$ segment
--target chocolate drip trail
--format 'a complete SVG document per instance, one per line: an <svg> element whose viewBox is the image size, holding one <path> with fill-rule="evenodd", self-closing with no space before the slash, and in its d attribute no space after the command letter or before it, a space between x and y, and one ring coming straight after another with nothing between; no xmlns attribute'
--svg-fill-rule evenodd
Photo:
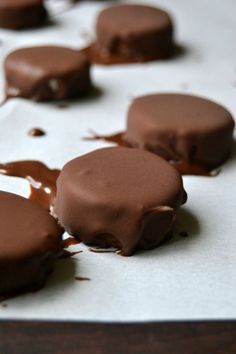
<svg viewBox="0 0 236 354"><path fill-rule="evenodd" d="M30 192L29 199L34 200L43 207L49 210L54 203L56 192L56 181L61 170L55 169L49 169L46 165L39 161L29 160L25 160L23 161L17 161L4 164L0 164L0 173L9 176L19 177L25 179L29 182L30 186Z"/></svg>
<svg viewBox="0 0 236 354"><path fill-rule="evenodd" d="M108 142L114 143L120 146L127 147L131 147L124 139L124 132L120 132L110 135L99 135L92 131L91 130L91 135L92 136L83 138L83 140L92 140L90 141L97 140L102 140Z"/></svg>

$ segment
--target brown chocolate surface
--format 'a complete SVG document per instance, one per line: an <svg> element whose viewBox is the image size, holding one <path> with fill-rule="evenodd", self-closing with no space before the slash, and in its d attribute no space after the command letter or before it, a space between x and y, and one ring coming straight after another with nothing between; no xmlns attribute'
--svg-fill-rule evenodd
<svg viewBox="0 0 236 354"><path fill-rule="evenodd" d="M44 283L47 276L52 270L54 261L60 254L62 250L62 235L63 231L58 225L55 219L44 209L35 203L17 195L0 191L0 212L1 216L0 221L0 293L1 295L10 293L35 290L41 287Z"/></svg>
<svg viewBox="0 0 236 354"><path fill-rule="evenodd" d="M127 122L127 129L123 137L131 146L151 151L163 157L177 167L182 173L199 174L207 174L212 169L220 165L229 155L232 144L232 138L234 127L234 122L230 113L223 107L216 103L201 97L179 94L154 94L136 98L129 108Z"/></svg>
<svg viewBox="0 0 236 354"><path fill-rule="evenodd" d="M33 200L39 204L44 208L49 210L53 204L55 199L56 191L56 181L61 170L55 169L49 169L46 165L39 161L29 160L24 160L22 161L18 161L0 164L0 173L9 176L19 177L25 179L29 182L30 186L30 194L29 199Z"/></svg>
<svg viewBox="0 0 236 354"><path fill-rule="evenodd" d="M57 182L57 192L54 213L58 218L61 225L71 234L87 244L105 247L110 246L120 249L123 255L131 255L136 248L148 249L155 247L172 231L179 206L186 201L186 194L183 188L182 179L178 172L164 160L151 153L137 149L131 149L123 147L116 147L97 150L68 162L63 168Z"/></svg>
<svg viewBox="0 0 236 354"><path fill-rule="evenodd" d="M67 48L55 46L40 46L19 49L10 53L5 60L4 65L6 85L5 91L8 98L17 97L22 97L32 99L38 101L61 100L80 97L88 93L91 87L90 72L90 63L85 53L83 52Z"/></svg>
<svg viewBox="0 0 236 354"><path fill-rule="evenodd" d="M117 5L104 9L99 15L97 19L96 30L97 37L96 42L86 49L92 61L99 64L116 64L138 62L143 62L151 60L162 59L170 57L174 51L173 38L173 27L171 19L165 11L153 7L141 5Z"/></svg>
<svg viewBox="0 0 236 354"><path fill-rule="evenodd" d="M27 28L36 27L42 24L46 21L47 17L47 13L44 4L44 0L0 0L0 27L10 29L17 30Z"/></svg>

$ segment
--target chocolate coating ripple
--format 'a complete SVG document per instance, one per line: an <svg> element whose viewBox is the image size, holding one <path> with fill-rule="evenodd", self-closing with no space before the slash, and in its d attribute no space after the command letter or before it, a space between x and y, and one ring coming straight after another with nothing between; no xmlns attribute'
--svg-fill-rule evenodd
<svg viewBox="0 0 236 354"><path fill-rule="evenodd" d="M132 254L136 248L148 249L156 247L168 235L172 232L175 222L176 212L181 204L186 201L186 194L183 188L182 179L179 173L163 159L151 153L137 149L132 149L120 147L112 147L97 150L68 162L63 168L57 182L57 191L54 214L58 217L60 224L71 234L87 244L104 247L113 246L121 250L122 254L127 256Z"/></svg>
<svg viewBox="0 0 236 354"><path fill-rule="evenodd" d="M98 15L96 27L97 40L94 49L98 53L97 58L100 54L100 62L104 61L104 64L109 64L123 62L135 62L159 59L169 57L173 51L173 27L171 17L164 11L155 7L140 5L116 5L105 9Z"/></svg>
<svg viewBox="0 0 236 354"><path fill-rule="evenodd" d="M44 6L44 0L0 0L0 27L10 29L17 30L27 28L35 27L43 24L47 18L47 12Z"/></svg>
<svg viewBox="0 0 236 354"><path fill-rule="evenodd" d="M76 98L87 94L91 87L90 74L90 63L85 53L75 50L67 48L55 46L38 46L19 49L9 54L5 60L4 64L6 84L6 97L20 97L29 98L37 101L60 100L71 98Z"/></svg>
<svg viewBox="0 0 236 354"><path fill-rule="evenodd" d="M128 111L127 124L127 128L123 138L132 146L152 151L170 161L178 163L183 162L191 163L195 162L200 163L209 168L214 168L221 164L229 155L232 144L232 138L234 127L234 121L230 113L223 106L204 98L181 94L153 94L136 98L132 103Z"/></svg>
<svg viewBox="0 0 236 354"><path fill-rule="evenodd" d="M55 219L45 210L34 202L17 195L0 191L0 267L0 294L12 294L25 291L31 291L40 288L44 283L47 276L52 270L54 261L59 255L62 249L62 229L58 225Z"/></svg>

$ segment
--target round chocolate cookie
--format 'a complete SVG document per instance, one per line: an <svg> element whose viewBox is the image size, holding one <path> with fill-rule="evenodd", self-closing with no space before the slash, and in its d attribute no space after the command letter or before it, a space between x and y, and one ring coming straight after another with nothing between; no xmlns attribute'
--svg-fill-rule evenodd
<svg viewBox="0 0 236 354"><path fill-rule="evenodd" d="M47 20L47 14L46 10L44 6L44 0L0 0L0 27L4 28L17 30L27 28L36 27L40 25Z"/></svg>
<svg viewBox="0 0 236 354"><path fill-rule="evenodd" d="M57 192L54 212L62 226L71 234L87 244L103 246L113 246L119 249L123 255L127 256L132 254L136 248L147 249L153 248L160 244L172 231L175 223L176 213L180 205L186 201L186 194L183 188L182 179L178 172L163 159L149 152L140 150L120 147L112 147L97 150L68 162L63 168L57 182Z"/></svg>
<svg viewBox="0 0 236 354"><path fill-rule="evenodd" d="M124 139L129 145L154 152L172 163L184 173L198 172L210 170L221 164L229 155L232 144L232 136L234 128L234 121L231 115L225 108L214 102L200 97L180 94L154 94L136 98L131 105L128 112L127 125L127 129L124 135Z"/></svg>
<svg viewBox="0 0 236 354"><path fill-rule="evenodd" d="M47 276L52 270L54 260L61 253L62 247L62 229L58 225L55 219L49 215L47 211L35 203L29 200L17 195L0 191L0 277L1 283L0 290L0 294L15 294L19 292L36 290L43 285Z"/></svg>
<svg viewBox="0 0 236 354"><path fill-rule="evenodd" d="M97 39L95 44L90 47L91 60L103 64L107 64L133 62L139 62L165 58L170 57L173 52L173 27L171 19L166 12L157 8L143 5L117 5L104 9L99 15L97 19L96 30Z"/></svg>
<svg viewBox="0 0 236 354"><path fill-rule="evenodd" d="M83 52L67 48L54 46L40 46L36 47L32 47L19 49L10 53L5 60L4 64L6 84L6 97L20 97L29 98L37 101L60 100L71 98L75 98L87 94L91 87L90 72L90 63L85 53Z"/></svg>

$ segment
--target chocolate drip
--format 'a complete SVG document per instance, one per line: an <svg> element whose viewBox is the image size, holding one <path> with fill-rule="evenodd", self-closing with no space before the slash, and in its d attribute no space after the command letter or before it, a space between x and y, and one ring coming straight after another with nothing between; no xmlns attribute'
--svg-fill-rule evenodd
<svg viewBox="0 0 236 354"><path fill-rule="evenodd" d="M32 128L28 131L28 135L32 137L40 137L46 135L45 131L40 128Z"/></svg>
<svg viewBox="0 0 236 354"><path fill-rule="evenodd" d="M102 140L108 142L114 143L120 146L126 147L130 147L130 144L129 144L125 141L123 137L124 137L124 132L120 132L110 135L99 135L92 131L91 132L91 137L86 137L82 139L85 140Z"/></svg>
<svg viewBox="0 0 236 354"><path fill-rule="evenodd" d="M67 248L72 245L76 245L80 243L81 242L77 239L73 237L70 237L64 240L63 241L63 248Z"/></svg>
<svg viewBox="0 0 236 354"><path fill-rule="evenodd" d="M90 281L91 279L87 277L75 277L74 279L78 281Z"/></svg>
<svg viewBox="0 0 236 354"><path fill-rule="evenodd" d="M63 250L63 251L60 257L58 258L63 259L70 258L77 254L84 252L82 250L73 252L67 250Z"/></svg>
<svg viewBox="0 0 236 354"><path fill-rule="evenodd" d="M34 200L44 208L49 209L53 205L56 194L56 181L61 170L55 169L49 169L46 165L39 161L29 160L24 161L17 161L4 164L0 164L0 173L9 176L19 177L25 179L29 182L30 186L30 192L29 199Z"/></svg>

